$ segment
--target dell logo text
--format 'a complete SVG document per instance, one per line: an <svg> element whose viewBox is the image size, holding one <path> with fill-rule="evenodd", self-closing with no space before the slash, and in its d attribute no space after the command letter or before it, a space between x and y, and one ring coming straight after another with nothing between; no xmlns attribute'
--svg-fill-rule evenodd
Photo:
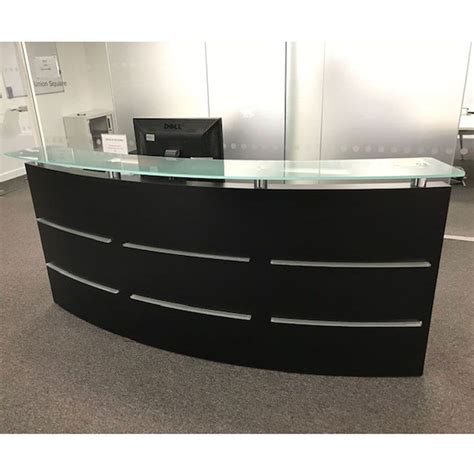
<svg viewBox="0 0 474 474"><path fill-rule="evenodd" d="M170 129L181 130L181 126L180 124L172 123L165 123L164 125L164 129Z"/></svg>

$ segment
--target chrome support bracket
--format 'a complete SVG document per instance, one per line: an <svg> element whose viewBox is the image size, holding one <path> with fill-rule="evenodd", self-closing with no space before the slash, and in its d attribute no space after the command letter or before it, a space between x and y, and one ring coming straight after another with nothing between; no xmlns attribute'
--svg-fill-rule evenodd
<svg viewBox="0 0 474 474"><path fill-rule="evenodd" d="M259 180L254 180L254 189L267 189L268 187L268 180L264 180L258 179Z"/></svg>
<svg viewBox="0 0 474 474"><path fill-rule="evenodd" d="M422 188L426 187L427 179L425 178L416 178L411 180L411 187L414 188Z"/></svg>

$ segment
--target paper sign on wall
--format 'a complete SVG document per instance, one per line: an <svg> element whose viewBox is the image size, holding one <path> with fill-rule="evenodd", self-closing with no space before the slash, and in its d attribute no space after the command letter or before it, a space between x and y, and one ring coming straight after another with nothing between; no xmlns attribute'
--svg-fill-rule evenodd
<svg viewBox="0 0 474 474"><path fill-rule="evenodd" d="M49 56L39 56L34 59L35 63L35 67L36 77L41 79L46 78L50 78L52 79L60 77L60 72L57 57L58 56L53 55Z"/></svg>
<svg viewBox="0 0 474 474"><path fill-rule="evenodd" d="M101 134L102 139L103 151L109 153L124 154L128 154L127 137L126 135L110 134Z"/></svg>
<svg viewBox="0 0 474 474"><path fill-rule="evenodd" d="M26 42L29 64L30 66L36 95L56 93L63 93L67 84L62 77L60 65L60 58L57 50L56 43L50 42Z"/></svg>

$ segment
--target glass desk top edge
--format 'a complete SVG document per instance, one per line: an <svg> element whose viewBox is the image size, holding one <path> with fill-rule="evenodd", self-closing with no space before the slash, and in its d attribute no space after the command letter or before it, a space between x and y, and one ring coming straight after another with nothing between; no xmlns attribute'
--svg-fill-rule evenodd
<svg viewBox="0 0 474 474"><path fill-rule="evenodd" d="M301 161L285 160L276 161L268 160L214 160L210 158L173 158L138 155L123 155L55 146L49 146L45 148L31 148L2 154L26 161L76 169L172 178L185 178L231 180L319 181L321 182L361 180L375 181L384 180L437 179L460 178L465 176L465 171L431 157L354 159Z"/></svg>

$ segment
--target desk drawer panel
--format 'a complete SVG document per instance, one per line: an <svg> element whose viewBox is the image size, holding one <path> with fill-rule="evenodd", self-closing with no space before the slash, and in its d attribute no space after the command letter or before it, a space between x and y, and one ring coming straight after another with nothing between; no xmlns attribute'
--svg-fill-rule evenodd
<svg viewBox="0 0 474 474"><path fill-rule="evenodd" d="M271 283L273 288L271 304L271 316L288 318L326 320L357 321L421 319L429 317L435 284L435 272L432 267L406 268L323 268L280 266L271 266Z"/></svg>
<svg viewBox="0 0 474 474"><path fill-rule="evenodd" d="M120 255L121 247L115 242L102 242L40 223L39 228L46 262L54 264L70 272L92 280L103 281L117 288L125 289L127 272L120 261Z"/></svg>
<svg viewBox="0 0 474 474"><path fill-rule="evenodd" d="M127 285L131 293L141 294L160 300L170 301L180 304L226 311L231 311L247 313L253 310L254 304L250 296L253 286L253 275L249 261L243 260L229 260L230 256L225 256L221 259L216 256L195 254L185 255L185 251L174 251L177 253L165 253L168 249L153 251L127 247L122 248L122 262L129 272L126 277Z"/></svg>

